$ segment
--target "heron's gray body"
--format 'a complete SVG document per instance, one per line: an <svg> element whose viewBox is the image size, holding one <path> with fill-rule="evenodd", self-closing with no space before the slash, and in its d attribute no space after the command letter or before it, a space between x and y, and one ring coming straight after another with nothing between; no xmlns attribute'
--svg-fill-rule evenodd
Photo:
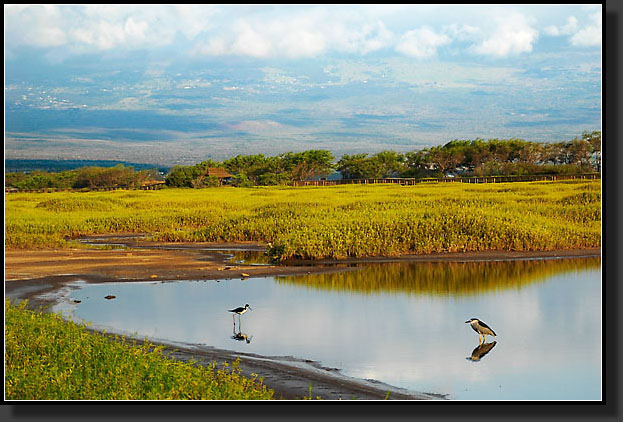
<svg viewBox="0 0 623 422"><path fill-rule="evenodd" d="M465 323L469 323L474 331L476 331L479 335L479 339L481 335L484 339L486 335L496 336L496 334L487 324L480 320L476 318L472 318Z"/></svg>

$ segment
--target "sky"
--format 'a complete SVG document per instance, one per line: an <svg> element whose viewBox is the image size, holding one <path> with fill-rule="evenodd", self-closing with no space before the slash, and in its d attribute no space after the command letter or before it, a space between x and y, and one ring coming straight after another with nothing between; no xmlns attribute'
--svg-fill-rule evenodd
<svg viewBox="0 0 623 422"><path fill-rule="evenodd" d="M587 130L601 130L602 5L102 5L5 5L5 156L12 158L133 158L182 163L255 152L269 154L314 148L331 149L334 155L390 149L406 151L462 139L514 137L542 142L568 140Z"/></svg>

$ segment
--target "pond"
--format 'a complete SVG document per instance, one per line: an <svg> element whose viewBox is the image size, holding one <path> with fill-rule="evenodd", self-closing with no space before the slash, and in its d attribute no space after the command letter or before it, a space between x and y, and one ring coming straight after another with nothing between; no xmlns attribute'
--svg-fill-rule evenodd
<svg viewBox="0 0 623 422"><path fill-rule="evenodd" d="M454 400L602 400L602 315L601 262L599 258L562 259L473 262L409 262L369 264L357 269L338 273L223 280L202 280L91 284L77 282L54 310L69 313L74 321L90 321L94 327L141 338L202 345L268 356L289 356L316 361L326 368L337 368L346 376L374 380L418 392L443 394ZM465 321L473 317L486 321L497 334L480 345L478 336ZM240 317L227 311L247 303L253 308Z"/></svg>

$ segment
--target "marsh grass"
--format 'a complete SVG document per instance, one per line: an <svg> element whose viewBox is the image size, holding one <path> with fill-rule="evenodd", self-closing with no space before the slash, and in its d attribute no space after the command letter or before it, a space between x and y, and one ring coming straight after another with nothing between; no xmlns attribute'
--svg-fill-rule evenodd
<svg viewBox="0 0 623 422"><path fill-rule="evenodd" d="M221 242L244 241L272 242L268 252L274 260L360 257L412 253L500 250L545 250L591 248L601 246L601 197L599 180L578 181L471 184L454 183L410 186L390 185L349 185L326 187L287 187L172 189L149 191L22 193L5 196L5 241L8 248L44 248L73 246L68 240L79 236L121 233L149 233L155 241L180 242Z"/></svg>
<svg viewBox="0 0 623 422"><path fill-rule="evenodd" d="M273 398L273 391L266 388L260 380L241 377L237 361L218 370L215 363L204 367L193 362L187 363L175 360L164 354L161 347L156 347L150 343L138 344L117 336L114 340L103 334L89 331L85 327L62 319L60 315L37 312L26 309L26 300L16 305L5 299L5 399L12 400L219 400L249 400Z"/></svg>

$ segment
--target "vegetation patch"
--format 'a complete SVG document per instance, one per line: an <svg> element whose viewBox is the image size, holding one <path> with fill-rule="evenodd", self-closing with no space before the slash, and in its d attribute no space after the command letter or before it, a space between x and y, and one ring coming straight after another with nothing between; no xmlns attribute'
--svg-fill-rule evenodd
<svg viewBox="0 0 623 422"><path fill-rule="evenodd" d="M17 193L5 197L5 246L11 248L54 247L70 246L66 240L80 236L126 233L151 233L151 240L171 242L223 242L252 241L269 243L268 254L275 260L387 256L412 253L500 250L544 250L594 248L601 246L601 180L578 180L571 183L551 182L500 183L495 185L453 183L406 186L384 184L294 188L288 187L185 189L168 189L160 191L141 191L130 197L117 192L68 193Z"/></svg>
<svg viewBox="0 0 623 422"><path fill-rule="evenodd" d="M218 370L215 362L206 367L193 362L187 363L175 360L149 342L138 344L122 337L113 339L103 334L89 331L86 327L62 319L60 315L43 313L27 310L25 300L17 306L5 298L5 398L9 400L230 400L257 400L272 399L274 393L263 385L262 380L241 377L237 361Z"/></svg>

